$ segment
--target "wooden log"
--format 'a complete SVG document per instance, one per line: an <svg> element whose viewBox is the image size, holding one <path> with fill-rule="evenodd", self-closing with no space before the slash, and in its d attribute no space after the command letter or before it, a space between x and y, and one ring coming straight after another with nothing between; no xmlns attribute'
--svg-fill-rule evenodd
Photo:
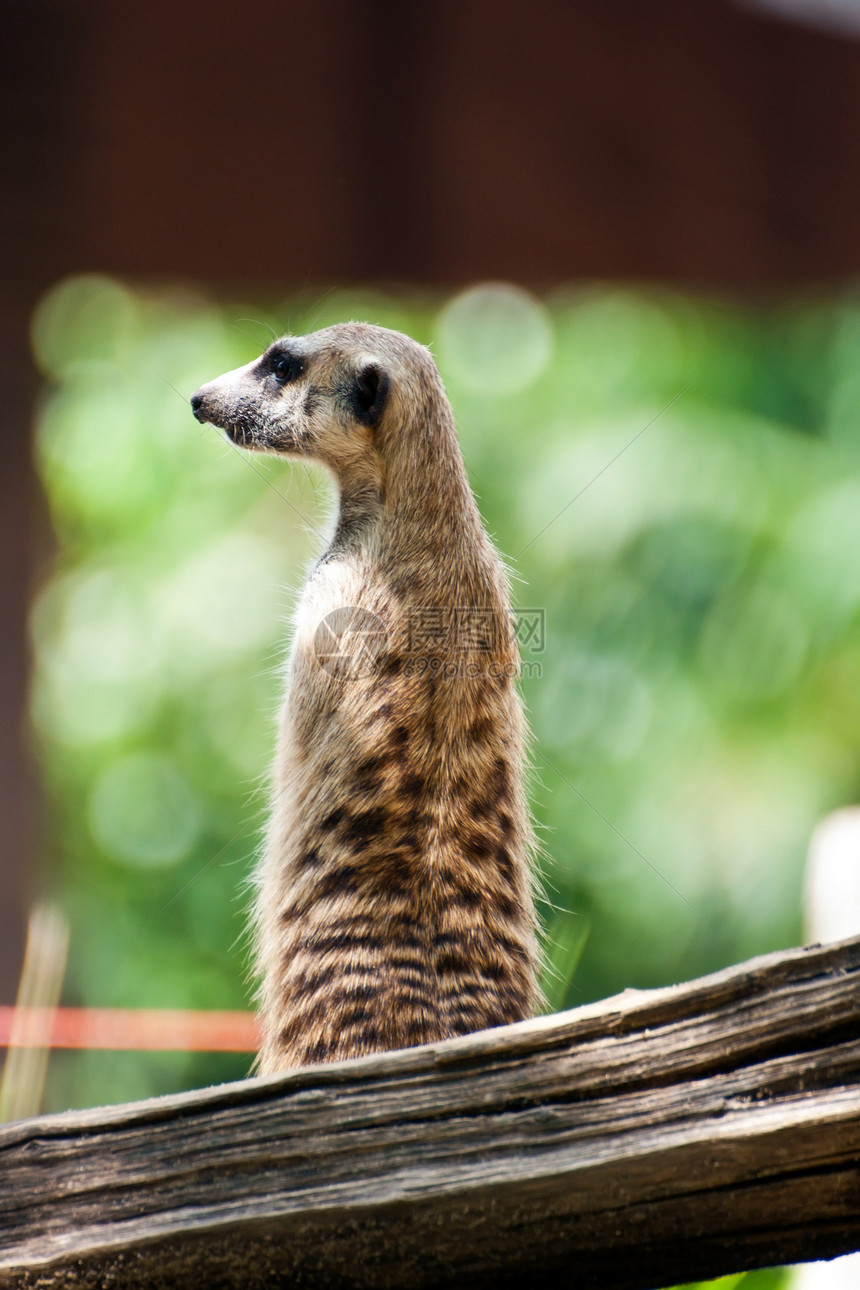
<svg viewBox="0 0 860 1290"><path fill-rule="evenodd" d="M0 1286L249 1287L300 1285L308 1287L608 1287L641 1290L755 1267L834 1256L860 1247L860 940L769 955L675 988L623 994L602 1003L444 1043L117 1107L42 1117L0 1130Z"/></svg>

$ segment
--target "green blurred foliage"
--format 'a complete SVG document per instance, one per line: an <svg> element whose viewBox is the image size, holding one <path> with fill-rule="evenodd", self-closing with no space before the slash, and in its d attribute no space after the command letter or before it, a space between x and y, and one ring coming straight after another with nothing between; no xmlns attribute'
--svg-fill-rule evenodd
<svg viewBox="0 0 860 1290"><path fill-rule="evenodd" d="M675 1290L712 1290L788 1290L791 1283L791 1270L772 1268L726 1276L710 1282L694 1283L681 1287L676 1287Z"/></svg>
<svg viewBox="0 0 860 1290"><path fill-rule="evenodd" d="M351 292L226 307L181 288L143 292L92 276L59 284L35 315L32 342L47 383L38 422L37 457L59 546L55 569L33 605L33 729L50 808L44 862L48 885L71 916L72 947L64 1001L98 1006L227 1008L250 1006L244 909L262 821L290 608L332 511L332 490L321 472L238 451L191 417L185 398L199 383L251 359L276 331L305 331L354 316L405 330L434 347L454 405L470 477L491 533L512 567L517 605L546 611L544 649L525 644L523 688L534 733L532 800L542 848L548 999L553 1009L689 977L801 940L801 872L811 829L824 811L858 798L860 691L860 303L847 297L755 308L661 292L600 287L564 291L541 301L513 287L480 287L447 301ZM118 1101L243 1076L246 1058L121 1054L55 1055L49 1091L52 1108ZM776 1286L757 1274L742 1279L744 1290Z"/></svg>

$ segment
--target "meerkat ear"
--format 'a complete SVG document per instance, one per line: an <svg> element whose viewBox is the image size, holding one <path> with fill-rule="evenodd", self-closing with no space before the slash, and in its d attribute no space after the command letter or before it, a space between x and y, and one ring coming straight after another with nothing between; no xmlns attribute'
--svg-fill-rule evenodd
<svg viewBox="0 0 860 1290"><path fill-rule="evenodd" d="M390 384L388 376L376 362L366 362L356 374L354 388L354 404L356 419L369 426L375 426L381 416L385 406Z"/></svg>

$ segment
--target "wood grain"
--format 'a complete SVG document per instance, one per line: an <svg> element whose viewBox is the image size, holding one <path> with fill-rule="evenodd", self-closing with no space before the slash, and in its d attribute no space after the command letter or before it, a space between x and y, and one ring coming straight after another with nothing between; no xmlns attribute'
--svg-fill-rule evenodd
<svg viewBox="0 0 860 1290"><path fill-rule="evenodd" d="M26 1120L0 1130L0 1286L388 1287L608 1286L639 1290L760 1266L832 1256L860 1247L860 940L770 955L678 987L625 994L585 1008L435 1045L123 1106Z"/></svg>

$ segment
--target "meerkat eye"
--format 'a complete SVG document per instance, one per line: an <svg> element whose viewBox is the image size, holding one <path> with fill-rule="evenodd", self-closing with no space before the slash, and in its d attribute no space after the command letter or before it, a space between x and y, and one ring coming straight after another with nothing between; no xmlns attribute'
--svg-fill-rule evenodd
<svg viewBox="0 0 860 1290"><path fill-rule="evenodd" d="M270 367L271 372L280 383L285 384L298 378L302 371L302 362L296 355L289 352L280 352L273 355Z"/></svg>

